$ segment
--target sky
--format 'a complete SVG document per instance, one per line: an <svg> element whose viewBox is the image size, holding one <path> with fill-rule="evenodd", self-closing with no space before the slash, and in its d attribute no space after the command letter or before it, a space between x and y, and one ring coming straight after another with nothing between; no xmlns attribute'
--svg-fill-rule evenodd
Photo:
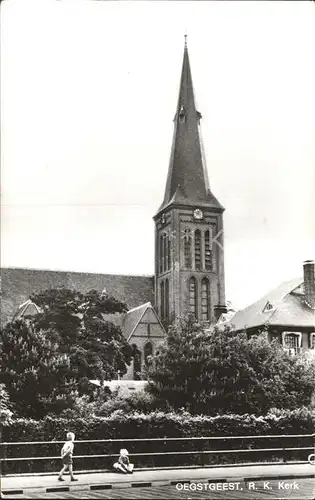
<svg viewBox="0 0 315 500"><path fill-rule="evenodd" d="M197 104L203 118L201 123L211 189L225 208L224 219L226 296L236 309L246 306L283 281L303 275L303 260L314 258L315 210L315 64L315 2L287 2L218 2L93 1L3 0L1 8L1 266L121 274L154 274L154 224L152 218L163 199L169 160L184 44L184 33L188 34L188 47Z"/></svg>

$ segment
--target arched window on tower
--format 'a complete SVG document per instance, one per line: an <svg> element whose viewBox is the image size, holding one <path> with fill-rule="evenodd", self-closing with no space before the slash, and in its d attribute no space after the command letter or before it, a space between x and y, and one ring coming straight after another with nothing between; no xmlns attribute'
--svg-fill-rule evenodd
<svg viewBox="0 0 315 500"><path fill-rule="evenodd" d="M200 270L201 268L201 232L198 228L195 232L195 268L196 270Z"/></svg>
<svg viewBox="0 0 315 500"><path fill-rule="evenodd" d="M217 261L218 250L222 250L222 244L223 246L222 238L222 234L220 237L220 231L218 234L217 230L217 226L213 225L211 227L211 231L210 235L211 239L213 235L215 235L214 239L211 241L214 241L214 244L211 243L211 261L212 271L215 272L217 271L217 264L216 259Z"/></svg>
<svg viewBox="0 0 315 500"><path fill-rule="evenodd" d="M160 308L161 318L162 322L164 321L165 317L165 294L164 285L164 281L162 281L160 285L160 303L161 307Z"/></svg>
<svg viewBox="0 0 315 500"><path fill-rule="evenodd" d="M202 321L210 321L210 284L208 278L203 278L201 282L201 317Z"/></svg>
<svg viewBox="0 0 315 500"><path fill-rule="evenodd" d="M159 238L159 270L161 274L163 271L163 264L164 260L163 249L164 251L163 242L163 235L161 234Z"/></svg>
<svg viewBox="0 0 315 500"><path fill-rule="evenodd" d="M149 359L152 357L153 353L153 347L151 342L147 342L144 347L144 362L146 366L148 366L151 360Z"/></svg>
<svg viewBox="0 0 315 500"><path fill-rule="evenodd" d="M211 248L212 244L211 239L211 231L207 230L206 232L205 230L205 270L207 271L211 271L212 269L212 252Z"/></svg>
<svg viewBox="0 0 315 500"><path fill-rule="evenodd" d="M167 234L165 233L163 233L163 255L164 257L163 262L164 262L163 267L163 271L164 273L167 269L168 271L168 251L167 247L168 245L168 241Z"/></svg>
<svg viewBox="0 0 315 500"><path fill-rule="evenodd" d="M189 281L189 309L190 313L194 315L197 320L197 282L195 277L191 277Z"/></svg>
<svg viewBox="0 0 315 500"><path fill-rule="evenodd" d="M168 324L169 320L169 281L167 278L165 281L165 320Z"/></svg>
<svg viewBox="0 0 315 500"><path fill-rule="evenodd" d="M168 270L170 270L171 266L171 240L168 236L167 254L168 264Z"/></svg>
<svg viewBox="0 0 315 500"><path fill-rule="evenodd" d="M185 229L184 232L184 265L186 269L191 269L192 265L192 250L191 252L192 242L191 233L190 229Z"/></svg>

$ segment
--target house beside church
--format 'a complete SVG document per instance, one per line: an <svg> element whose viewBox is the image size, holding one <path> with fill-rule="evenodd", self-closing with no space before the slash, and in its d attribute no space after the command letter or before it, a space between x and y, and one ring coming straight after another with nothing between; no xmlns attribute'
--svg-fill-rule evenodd
<svg viewBox="0 0 315 500"><path fill-rule="evenodd" d="M210 189L200 128L202 115L196 108L188 50L185 42L179 92L174 121L174 132L164 198L153 219L155 224L155 276L132 276L10 268L2 269L1 322L5 323L15 317L37 312L29 301L29 295L46 289L62 287L73 288L84 293L92 289L104 291L125 303L129 309L125 315L119 318L123 333L135 350L134 362L127 375L131 378L137 378L141 367L150 354L154 353L159 344L164 340L166 327L190 311L202 323L208 326L216 322L222 313L226 312L225 293L223 226L223 215L224 209Z"/></svg>
<svg viewBox="0 0 315 500"><path fill-rule="evenodd" d="M271 339L276 339L288 350L290 354L294 354L302 350L315 349L315 286L314 261L305 261L303 267L303 278L299 278L285 282L254 303L244 309L239 311L226 323L234 327L238 331L246 331L254 334L262 331L267 330Z"/></svg>

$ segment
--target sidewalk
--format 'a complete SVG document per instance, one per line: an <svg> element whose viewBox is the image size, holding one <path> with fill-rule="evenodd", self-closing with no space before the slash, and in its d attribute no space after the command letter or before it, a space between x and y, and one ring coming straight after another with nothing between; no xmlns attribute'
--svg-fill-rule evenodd
<svg viewBox="0 0 315 500"><path fill-rule="evenodd" d="M136 471L131 475L124 475L110 472L83 474L77 473L78 482L70 482L69 476L65 475L65 482L57 482L57 471L55 476L50 475L32 476L6 476L0 479L3 493L20 494L27 492L73 491L85 489L95 490L132 487L159 486L174 484L181 482L209 481L214 482L233 482L280 479L293 479L305 477L314 478L315 484L315 466L308 464L283 464L279 465L227 467L188 469L154 470Z"/></svg>

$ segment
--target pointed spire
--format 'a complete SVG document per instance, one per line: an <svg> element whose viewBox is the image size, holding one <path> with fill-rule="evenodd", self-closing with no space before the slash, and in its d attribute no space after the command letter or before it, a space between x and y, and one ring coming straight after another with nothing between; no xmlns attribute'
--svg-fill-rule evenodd
<svg viewBox="0 0 315 500"><path fill-rule="evenodd" d="M200 132L200 121L202 117L201 113L196 110L192 78L187 43L187 34L185 34L185 39L183 60L178 99L174 123L174 134L167 180L164 199L159 211L170 204L202 205L211 206L221 209L223 208L210 191L206 166Z"/></svg>

